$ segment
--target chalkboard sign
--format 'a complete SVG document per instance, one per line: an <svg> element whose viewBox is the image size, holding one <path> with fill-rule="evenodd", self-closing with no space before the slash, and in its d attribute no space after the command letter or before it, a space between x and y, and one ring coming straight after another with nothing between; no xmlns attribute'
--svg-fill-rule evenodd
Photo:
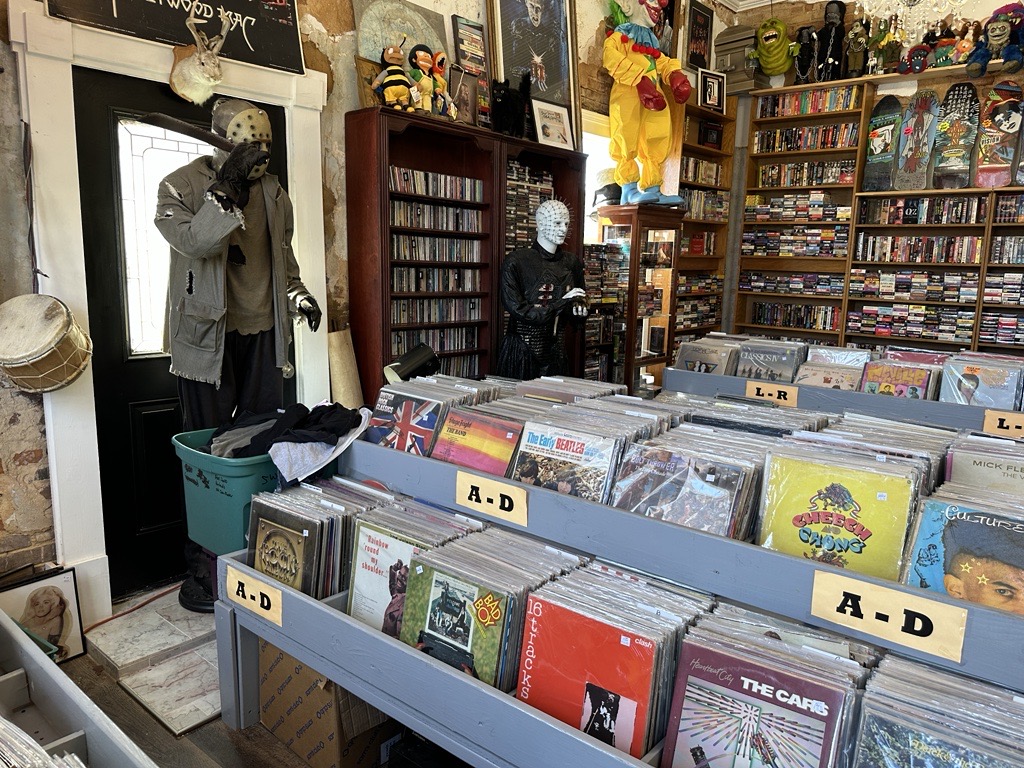
<svg viewBox="0 0 1024 768"><path fill-rule="evenodd" d="M232 24L219 55L223 58L304 75L303 61L297 23L296 0L220 0L216 6L197 0L46 0L46 10L50 16L143 39L175 45L190 45L196 42L185 24L194 3L196 17L206 21L196 28L211 39L221 31L220 8L224 9L230 16Z"/></svg>

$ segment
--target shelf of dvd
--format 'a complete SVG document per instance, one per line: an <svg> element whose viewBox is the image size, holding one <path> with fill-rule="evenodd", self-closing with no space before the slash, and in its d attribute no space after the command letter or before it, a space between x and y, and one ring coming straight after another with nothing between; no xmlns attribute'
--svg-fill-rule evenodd
<svg viewBox="0 0 1024 768"><path fill-rule="evenodd" d="M497 289L503 257L514 248L531 244L534 234L533 212L542 201L556 197L568 205L572 221L564 248L581 253L585 155L430 116L376 107L346 113L346 173L350 189L360 190L348 200L349 283L353 286L349 298L354 347L365 403L373 403L384 380L383 368L422 341L439 353L442 372L471 378L492 372L504 325ZM582 370L582 353L574 348L569 352L572 371Z"/></svg>
<svg viewBox="0 0 1024 768"><path fill-rule="evenodd" d="M5 683L1 706L4 716L27 732L52 755L74 753L92 768L158 768L156 764L110 720L104 712L74 684L53 660L43 652L9 616L0 611L0 669Z"/></svg>
<svg viewBox="0 0 1024 768"><path fill-rule="evenodd" d="M234 729L251 725L259 719L257 641L262 637L472 765L533 768L550 764L553 754L563 763L603 767L646 765L486 685L342 613L343 597L318 601L267 578L245 565L245 552L222 556L218 563L219 595L216 613L223 720ZM940 666L1024 692L1024 672L1019 644L1021 619L1013 614L930 593L927 601L966 611L960 662L921 651L909 640L906 645L871 631L871 618L865 619L866 632L833 623L812 609L817 574L841 574L852 590L884 589L892 596L921 597L921 591L884 580L835 569L750 544L689 529L540 488L522 486L527 494L523 526L473 510L471 514L568 548L706 590L724 598L829 629ZM357 441L340 457L339 471L357 479L384 479L389 488L431 503L470 512L458 503L474 477L494 483L495 478L441 462Z"/></svg>

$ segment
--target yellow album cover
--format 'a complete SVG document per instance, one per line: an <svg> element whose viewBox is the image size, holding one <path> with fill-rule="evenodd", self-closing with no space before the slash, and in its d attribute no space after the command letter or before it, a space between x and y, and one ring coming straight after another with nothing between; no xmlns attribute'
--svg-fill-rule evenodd
<svg viewBox="0 0 1024 768"><path fill-rule="evenodd" d="M882 464L875 470L841 462L843 458L768 453L766 465L758 543L768 548L870 576L898 580L908 525L916 501L916 484L910 469Z"/></svg>

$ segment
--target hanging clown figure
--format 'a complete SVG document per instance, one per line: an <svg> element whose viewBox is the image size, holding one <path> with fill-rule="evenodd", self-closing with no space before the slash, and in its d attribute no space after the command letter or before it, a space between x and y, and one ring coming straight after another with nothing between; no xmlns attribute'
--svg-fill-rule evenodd
<svg viewBox="0 0 1024 768"><path fill-rule="evenodd" d="M606 39L603 52L603 65L613 79L609 101L610 143L609 152L615 163L615 180L622 188L621 204L649 203L676 205L682 202L681 197L662 194L663 164L669 153L672 129L671 115L667 108L666 91L670 91L677 104L685 103L691 93L691 83L682 71L680 60L662 54L653 28L661 21L668 0L611 0L611 18L615 26Z"/></svg>

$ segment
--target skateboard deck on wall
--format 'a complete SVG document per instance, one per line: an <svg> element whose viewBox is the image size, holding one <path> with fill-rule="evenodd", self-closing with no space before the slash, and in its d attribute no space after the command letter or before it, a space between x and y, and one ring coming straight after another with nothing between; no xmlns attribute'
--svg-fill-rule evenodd
<svg viewBox="0 0 1024 768"><path fill-rule="evenodd" d="M993 85L985 96L976 145L976 166L974 187L1000 187L1008 185L1013 177L1013 169L1019 136L1021 117L1021 87L1013 81L1002 81Z"/></svg>
<svg viewBox="0 0 1024 768"><path fill-rule="evenodd" d="M971 83L956 83L948 89L940 108L932 156L933 161L930 187L935 188L957 189L971 186L971 164L978 132L980 113L980 103L975 85Z"/></svg>
<svg viewBox="0 0 1024 768"><path fill-rule="evenodd" d="M930 89L921 89L911 98L903 115L899 136L899 146L893 188L899 190L911 190L924 189L928 183L928 170L934 143L939 113L939 102L937 93Z"/></svg>
<svg viewBox="0 0 1024 768"><path fill-rule="evenodd" d="M902 107L898 99L892 95L885 95L873 107L869 125L867 152L862 185L863 191L884 191L892 189L893 166L898 145L898 136L902 113Z"/></svg>

